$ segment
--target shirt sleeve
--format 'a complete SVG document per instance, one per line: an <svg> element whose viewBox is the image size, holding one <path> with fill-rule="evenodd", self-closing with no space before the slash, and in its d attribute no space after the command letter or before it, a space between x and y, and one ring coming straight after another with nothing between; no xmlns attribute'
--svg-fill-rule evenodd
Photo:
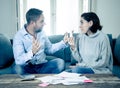
<svg viewBox="0 0 120 88"><path fill-rule="evenodd" d="M48 38L47 36L45 39L45 52L48 54L52 54L59 50L64 48L67 47L67 46L62 39L60 42L53 44L52 44Z"/></svg>
<svg viewBox="0 0 120 88"><path fill-rule="evenodd" d="M25 51L24 46L21 39L17 37L15 37L13 41L13 51L16 64L22 64L27 63L25 62L31 59L32 59L33 55L32 50L31 50L27 52Z"/></svg>

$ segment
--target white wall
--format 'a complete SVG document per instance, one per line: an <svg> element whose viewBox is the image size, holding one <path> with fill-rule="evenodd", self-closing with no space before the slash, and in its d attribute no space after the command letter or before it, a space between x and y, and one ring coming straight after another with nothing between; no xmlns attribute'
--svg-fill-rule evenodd
<svg viewBox="0 0 120 88"><path fill-rule="evenodd" d="M103 32L108 33L113 35L113 37L117 37L120 33L120 21L119 23L120 17L120 9L119 11L120 6L119 3L120 5L120 0L93 0L91 1L95 1L96 5L93 4L95 3L91 4L95 6L94 10L92 7L92 11L95 11L98 15L100 17L101 23L103 26ZM10 39L11 37L12 39L17 30L16 13L16 0L0 0L0 33L2 33Z"/></svg>
<svg viewBox="0 0 120 88"><path fill-rule="evenodd" d="M118 36L120 33L120 8L119 10L120 6L120 0L94 0L92 1L96 1L95 9L94 9L100 18L101 22L101 23L103 26L103 32L107 33L112 34L114 38Z"/></svg>
<svg viewBox="0 0 120 88"><path fill-rule="evenodd" d="M79 19L78 21L79 17L79 0L55 0L57 1L56 6L56 27L57 31L56 29L56 34L63 34L67 32L72 32L70 31L74 30L74 32L78 32L79 28Z"/></svg>
<svg viewBox="0 0 120 88"><path fill-rule="evenodd" d="M17 30L16 17L16 11L15 13L16 9L16 4L15 6L16 1L15 3L16 0L0 0L0 33L4 34L4 35L10 39L13 38L14 35Z"/></svg>

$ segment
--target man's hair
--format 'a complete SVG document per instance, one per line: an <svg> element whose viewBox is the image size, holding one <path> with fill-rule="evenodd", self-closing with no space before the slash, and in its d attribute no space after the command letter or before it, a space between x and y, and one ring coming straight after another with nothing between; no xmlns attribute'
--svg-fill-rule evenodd
<svg viewBox="0 0 120 88"><path fill-rule="evenodd" d="M31 10L30 8L26 14L26 18L27 24L30 24L31 21L37 21L42 13L43 13L43 11L35 8L31 8Z"/></svg>
<svg viewBox="0 0 120 88"><path fill-rule="evenodd" d="M88 22L93 21L93 25L88 29L90 30L94 33L98 32L96 31L98 30L102 30L102 26L100 25L100 21L98 16L93 12L86 12L88 13L84 13L80 16L84 18L83 19L87 21Z"/></svg>

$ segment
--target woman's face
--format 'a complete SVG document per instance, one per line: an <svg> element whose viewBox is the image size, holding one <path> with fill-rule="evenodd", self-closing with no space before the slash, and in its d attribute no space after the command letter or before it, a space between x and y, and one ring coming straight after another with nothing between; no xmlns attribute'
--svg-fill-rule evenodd
<svg viewBox="0 0 120 88"><path fill-rule="evenodd" d="M80 24L80 29L82 33L87 33L89 29L92 25L91 24L91 20L90 22L86 21L83 17L81 17Z"/></svg>

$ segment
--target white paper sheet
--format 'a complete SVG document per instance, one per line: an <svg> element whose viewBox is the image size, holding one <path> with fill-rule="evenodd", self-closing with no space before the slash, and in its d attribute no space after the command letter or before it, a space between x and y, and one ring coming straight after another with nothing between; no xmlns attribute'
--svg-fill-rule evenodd
<svg viewBox="0 0 120 88"><path fill-rule="evenodd" d="M67 85L71 85L75 84L84 83L86 79L87 80L90 80L85 76L80 75L82 74L72 73L66 72L62 72L62 73L55 75L51 76L47 76L36 78L38 80L42 81L43 83L56 84L63 83L61 84ZM92 82L92 81L91 80L91 82Z"/></svg>

